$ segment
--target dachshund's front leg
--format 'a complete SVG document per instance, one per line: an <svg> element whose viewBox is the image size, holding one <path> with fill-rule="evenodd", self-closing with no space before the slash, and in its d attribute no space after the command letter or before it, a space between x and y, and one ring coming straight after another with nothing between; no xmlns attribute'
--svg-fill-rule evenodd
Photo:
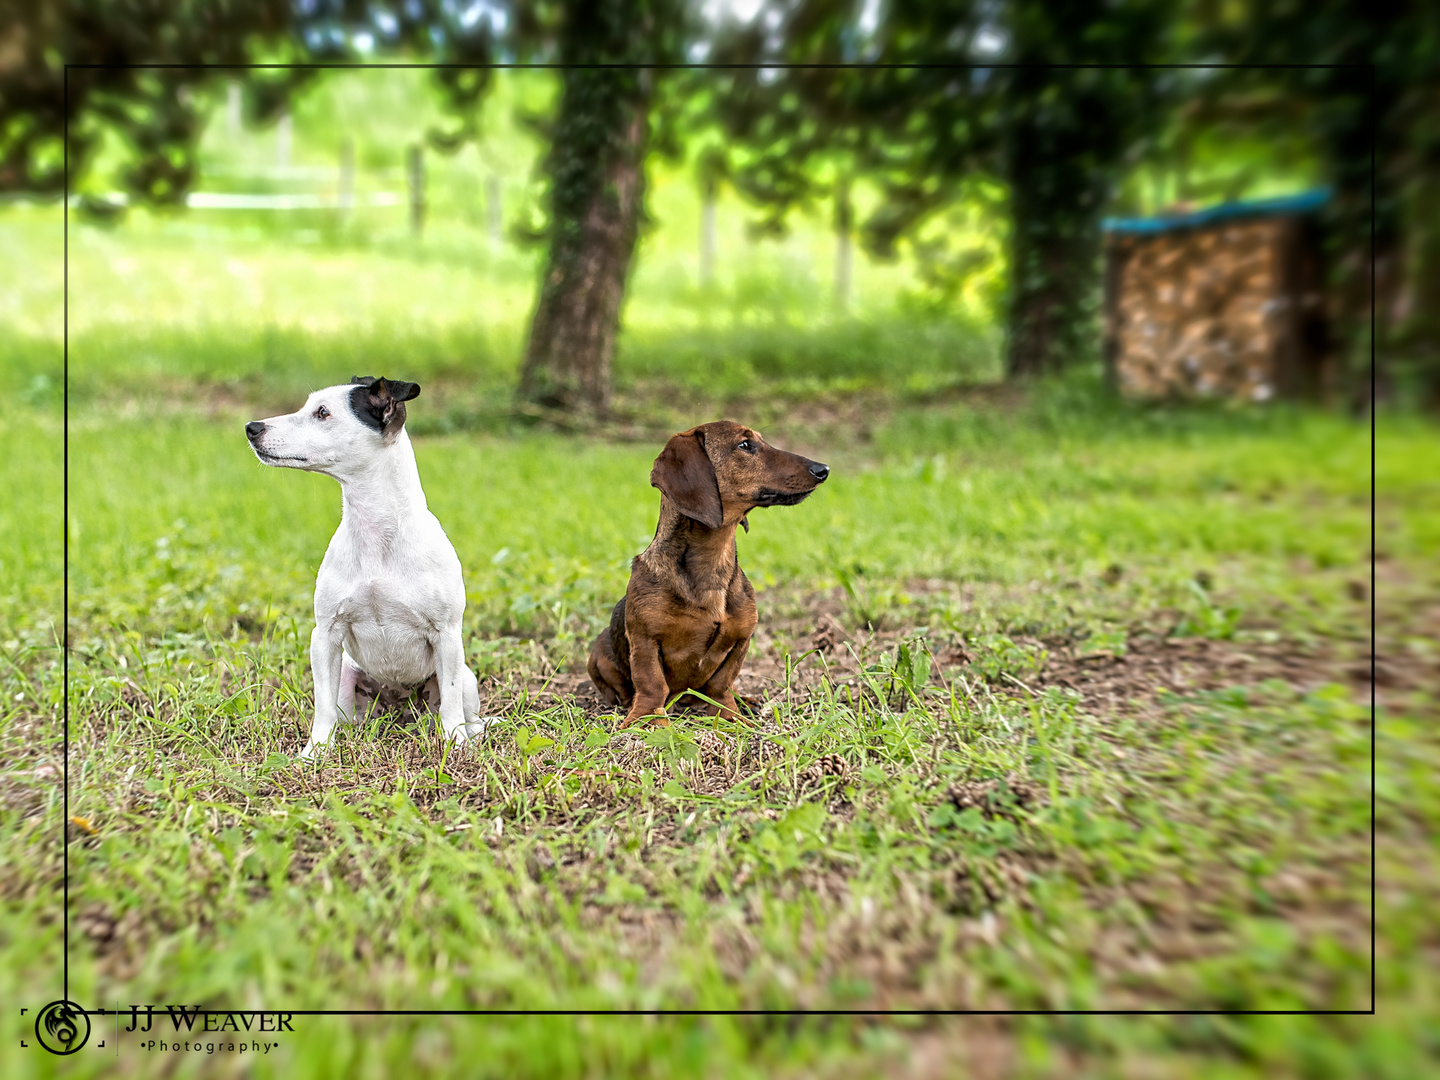
<svg viewBox="0 0 1440 1080"><path fill-rule="evenodd" d="M628 726L646 716L655 716L660 726L668 726L669 721L664 712L669 693L669 689L660 655L659 644L655 639L631 633L629 637L631 645L630 659L631 675L636 691L623 725Z"/></svg>

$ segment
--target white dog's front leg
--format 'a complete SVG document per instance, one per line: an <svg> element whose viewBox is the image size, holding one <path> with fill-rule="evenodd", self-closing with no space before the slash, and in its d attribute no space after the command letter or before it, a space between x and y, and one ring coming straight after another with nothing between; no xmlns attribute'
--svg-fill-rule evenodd
<svg viewBox="0 0 1440 1080"><path fill-rule="evenodd" d="M476 678L466 664L459 631L432 642L437 664L437 679L440 691L440 719L446 738L462 743L484 731L497 717L477 718L479 699Z"/></svg>
<svg viewBox="0 0 1440 1080"><path fill-rule="evenodd" d="M299 755L303 759L312 759L317 747L328 744L339 716L339 697L342 676L343 648L340 640L331 638L318 624L312 632L310 652L315 693L315 712L309 739ZM350 697L353 704L353 683Z"/></svg>
<svg viewBox="0 0 1440 1080"><path fill-rule="evenodd" d="M348 653L342 651L342 665L337 697L337 708L342 722L353 723L356 718L356 698L357 686L363 674L362 670L358 667Z"/></svg>

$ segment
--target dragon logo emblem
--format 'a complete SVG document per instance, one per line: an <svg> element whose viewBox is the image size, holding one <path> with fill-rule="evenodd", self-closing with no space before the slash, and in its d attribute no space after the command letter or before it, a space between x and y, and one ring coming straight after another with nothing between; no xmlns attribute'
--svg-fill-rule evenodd
<svg viewBox="0 0 1440 1080"><path fill-rule="evenodd" d="M61 999L53 1002L44 1007L37 1016L35 1028L37 1039L45 1049L56 1055L68 1055L82 1048L88 1040L91 1030L90 1020L86 1010L72 1002Z"/></svg>

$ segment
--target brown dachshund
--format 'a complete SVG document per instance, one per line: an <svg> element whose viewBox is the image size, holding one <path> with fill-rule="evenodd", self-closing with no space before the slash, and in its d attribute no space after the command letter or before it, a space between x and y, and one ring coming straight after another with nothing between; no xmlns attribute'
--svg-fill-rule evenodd
<svg viewBox="0 0 1440 1080"><path fill-rule="evenodd" d="M798 504L829 476L829 466L768 446L758 432L728 420L698 426L671 437L652 469L651 484L663 493L655 540L634 559L626 595L613 609L610 624L593 643L588 662L589 675L608 704L628 707L625 725L652 714L661 717L673 696L696 690L720 705L709 710L740 718L732 689L758 621L753 588L738 564L736 526L748 527L747 513L758 507Z"/></svg>

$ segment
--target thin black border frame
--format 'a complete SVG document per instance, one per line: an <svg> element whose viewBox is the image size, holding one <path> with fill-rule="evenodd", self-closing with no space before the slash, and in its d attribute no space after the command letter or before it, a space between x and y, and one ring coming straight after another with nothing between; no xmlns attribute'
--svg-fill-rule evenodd
<svg viewBox="0 0 1440 1080"><path fill-rule="evenodd" d="M707 1016L715 1015L848 1016L1192 1016L1233 1015L1373 1016L1377 1013L1376 812L1376 705L1375 432L1376 398L1375 275L1376 65L1307 63L1265 64L1194 63L1070 64L958 63L790 63L560 64L536 63L451 64L326 62L322 63L191 64L187 63L118 64L65 64L63 71L64 188L60 204L63 217L63 353L62 366L63 496L62 519L63 554L62 697L63 753L63 986L62 999L69 999L70 872L69 753L70 717L69 676L69 282L68 273L70 198L69 128L69 73L71 69L186 70L557 70L576 69L687 70L1082 70L1133 69L1220 70L1369 70L1371 78L1367 113L1371 126L1370 165L1370 393L1368 410L1370 429L1370 719L1371 1005L1369 1009L1292 1010L1288 1009L1186 1009L1180 1010L1080 1009L915 1009L881 1010L852 1009L728 1010L647 1009L595 1010L497 1009L465 1010L377 1010L193 1009L190 1015L387 1016ZM105 1016L106 1008L85 1011Z"/></svg>

